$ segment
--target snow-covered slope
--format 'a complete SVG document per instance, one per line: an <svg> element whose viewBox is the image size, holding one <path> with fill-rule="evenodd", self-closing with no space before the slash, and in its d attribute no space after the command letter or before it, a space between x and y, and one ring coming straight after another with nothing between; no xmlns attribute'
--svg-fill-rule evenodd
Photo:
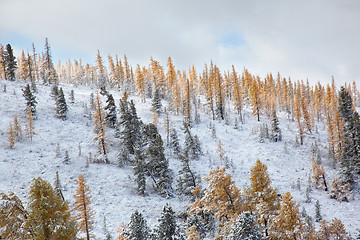
<svg viewBox="0 0 360 240"><path fill-rule="evenodd" d="M159 196L152 190L151 183L148 183L148 193L145 197L137 196L133 173L130 167L118 168L116 158L119 148L118 140L114 138L114 131L110 130L106 133L110 140L109 160L112 164L85 164L90 154L94 156L97 150L97 144L92 140L95 136L91 120L88 113L90 94L95 93L98 89L62 85L67 101L72 88L75 93L75 104L69 104L69 118L65 121L55 118L55 102L50 96L51 87L38 84L37 103L37 118L35 122L35 135L32 142L25 138L11 149L7 140L10 121L13 121L14 114L18 114L24 134L25 124L25 102L21 89L25 86L25 82L16 82L0 81L0 192L13 192L26 203L28 189L32 179L39 176L53 184L58 170L66 201L72 203L76 188L75 181L80 173L84 175L92 192L92 207L96 211L95 226L95 235L102 239L103 235L102 229L104 215L107 220L107 226L113 236L116 236L116 230L121 222L129 223L131 214L137 209L143 213L150 226L155 226L164 204L169 203L177 213L183 211L188 203L177 197L168 200ZM249 171L258 158L266 164L272 181L272 186L278 188L280 193L291 192L297 202L304 207L309 215L314 216L316 199L320 201L322 217L329 221L335 217L341 219L352 235L360 225L360 195L354 194L349 202L338 202L328 197L327 192L314 188L311 194L312 201L305 204L305 194L311 167L311 145L317 142L321 151L321 156L329 184L337 173L327 155L327 137L325 124L316 122L316 131L311 135L306 135L304 145L297 145L295 140L297 132L295 123L288 121L285 114L279 112L280 127L283 134L283 141L275 143L265 139L264 143L260 143L259 138L260 127L265 123L270 124L269 117L262 116L261 122L257 122L249 109L245 109L245 124L239 123L239 129L234 129L234 120L237 115L233 112L229 114L228 121L212 121L210 116L206 114L206 106L202 106L200 114L201 122L190 130L198 135L204 155L198 161L191 163L195 171L203 177L207 176L210 170L221 164L216 151L219 139L232 165L228 170L240 189L249 185ZM139 117L146 123L152 122L151 99L144 103L136 96L130 96L135 102ZM184 143L184 137L181 129L183 117L170 113L171 127L176 128L180 136L180 143ZM181 164L167 151L171 169L176 174ZM160 132L165 140L164 116L160 115L158 127ZM114 96L117 106L123 93L116 90L109 90ZM69 164L62 163L66 149L71 159ZM61 157L56 157L57 144L59 144ZM216 128L216 137L214 137L212 128ZM2 90L6 84L6 93ZM79 155L79 144L81 151Z"/></svg>

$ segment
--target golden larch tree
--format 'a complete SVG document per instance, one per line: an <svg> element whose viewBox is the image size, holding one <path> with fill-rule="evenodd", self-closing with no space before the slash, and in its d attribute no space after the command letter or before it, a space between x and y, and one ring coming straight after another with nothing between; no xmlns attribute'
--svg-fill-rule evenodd
<svg viewBox="0 0 360 240"><path fill-rule="evenodd" d="M252 112L254 116L257 116L257 120L260 121L260 114L262 105L261 98L261 85L260 78L258 77L252 81L250 88L250 101L252 109Z"/></svg>
<svg viewBox="0 0 360 240"><path fill-rule="evenodd" d="M136 88L140 97L144 103L146 101L145 94L146 96L145 89L145 82L144 75L141 69L139 63L136 68L135 74L136 84Z"/></svg>
<svg viewBox="0 0 360 240"><path fill-rule="evenodd" d="M94 131L97 135L96 136L93 140L98 142L98 152L101 154L102 158L97 160L105 163L109 163L109 161L107 157L107 142L106 144L107 139L105 135L105 125L106 127L105 113L98 93L97 93L95 101L95 106L94 113L92 114L94 118L94 124L93 122L94 127Z"/></svg>
<svg viewBox="0 0 360 240"><path fill-rule="evenodd" d="M34 124L34 119L32 115L32 112L29 106L27 109L27 117L26 115L27 123L25 129L26 134L28 138L32 141L33 135L35 135L36 134L34 130L35 129Z"/></svg>
<svg viewBox="0 0 360 240"><path fill-rule="evenodd" d="M301 239L304 231L304 225L302 221L299 209L299 205L293 199L293 198L289 192L286 193L281 196L280 208L277 216L274 217L271 227L271 237L274 237L275 239L290 240L297 239Z"/></svg>
<svg viewBox="0 0 360 240"><path fill-rule="evenodd" d="M255 216L260 224L260 229L266 237L268 236L269 232L268 232L272 216L276 215L279 208L278 201L278 196L277 189L271 188L271 181L267 170L267 166L258 159L255 164L250 170L250 188L244 188L245 198L246 202L248 211L255 212Z"/></svg>
<svg viewBox="0 0 360 240"><path fill-rule="evenodd" d="M9 147L12 149L14 147L15 143L16 133L13 126L12 122L10 122L10 124L8 132L8 137Z"/></svg>
<svg viewBox="0 0 360 240"><path fill-rule="evenodd" d="M94 218L95 213L91 208L90 203L91 205L91 193L90 189L86 184L86 180L84 176L80 174L77 181L76 179L76 183L78 186L76 190L76 194L74 195L75 201L73 204L73 209L76 213L76 217L75 218L78 222L79 231L80 231L86 234L86 240L93 239L96 237L92 234L93 230Z"/></svg>

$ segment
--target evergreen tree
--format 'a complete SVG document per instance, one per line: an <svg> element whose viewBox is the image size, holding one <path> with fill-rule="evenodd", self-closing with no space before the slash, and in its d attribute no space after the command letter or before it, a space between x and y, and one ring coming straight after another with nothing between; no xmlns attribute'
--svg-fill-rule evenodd
<svg viewBox="0 0 360 240"><path fill-rule="evenodd" d="M177 132L175 128L172 128L170 131L170 135L169 146L172 150L173 153L176 157L179 153L180 154L181 149L180 146L178 137Z"/></svg>
<svg viewBox="0 0 360 240"><path fill-rule="evenodd" d="M35 115L36 111L36 105L37 103L36 98L33 94L30 88L30 86L28 83L25 88L21 91L23 91L23 95L26 101L27 108L30 108L32 115Z"/></svg>
<svg viewBox="0 0 360 240"><path fill-rule="evenodd" d="M191 160L198 160L201 154L201 151L199 139L193 136L192 135L189 128L189 126L184 120L184 125L183 123L184 128L185 138L184 147L184 151L187 151Z"/></svg>
<svg viewBox="0 0 360 240"><path fill-rule="evenodd" d="M178 226L177 226L175 217L175 213L169 205L167 204L163 209L161 216L158 220L159 224L155 231L156 233L156 239L163 240L175 240L176 238L176 234Z"/></svg>
<svg viewBox="0 0 360 240"><path fill-rule="evenodd" d="M6 50L4 58L5 62L5 79L7 80L14 81L15 79L15 71L17 68L17 64L15 56L13 54L13 50L10 44L7 44L6 46Z"/></svg>
<svg viewBox="0 0 360 240"><path fill-rule="evenodd" d="M147 240L149 236L149 228L148 228L146 220L143 217L141 213L140 213L136 210L131 216L131 220L129 224L129 236L131 240Z"/></svg>
<svg viewBox="0 0 360 240"><path fill-rule="evenodd" d="M68 150L66 150L65 153L63 162L66 164L69 164L70 162L69 153L68 155Z"/></svg>
<svg viewBox="0 0 360 240"><path fill-rule="evenodd" d="M52 188L51 184L39 177L33 180L30 187L28 209L29 214L24 227L33 229L33 235L34 239L75 239L77 232L76 225L71 217L69 208L66 202L65 202L57 195L55 190Z"/></svg>
<svg viewBox="0 0 360 240"><path fill-rule="evenodd" d="M48 38L45 38L45 44L44 48L45 48L43 63L42 62L43 73L42 77L45 84L49 83L54 84L56 85L58 82L58 77L52 60L51 51L50 45L48 41Z"/></svg>
<svg viewBox="0 0 360 240"><path fill-rule="evenodd" d="M143 144L142 142L138 142L135 148L135 161L133 171L134 169L134 174L136 177L137 186L137 190L140 195L145 195L146 185L146 166L144 152L143 154L144 149Z"/></svg>
<svg viewBox="0 0 360 240"><path fill-rule="evenodd" d="M56 101L57 98L59 93L59 89L57 84L53 84L55 85L52 85L50 96Z"/></svg>
<svg viewBox="0 0 360 240"><path fill-rule="evenodd" d="M271 124L271 132L270 139L275 142L281 141L282 140L282 136L280 127L279 126L279 122L276 113L276 111L273 111L272 115Z"/></svg>
<svg viewBox="0 0 360 240"><path fill-rule="evenodd" d="M89 240L90 238L94 238L93 233L92 235L94 220L94 212L91 208L90 206L91 202L91 194L90 189L86 184L86 180L83 175L79 175L78 180L77 179L76 183L78 186L76 190L76 194L74 195L75 201L73 204L73 210L76 211L76 215L75 219L78 221L79 231L80 231L86 234L86 239Z"/></svg>
<svg viewBox="0 0 360 240"><path fill-rule="evenodd" d="M73 89L70 91L69 98L69 102L72 104L76 103L75 102L74 90Z"/></svg>
<svg viewBox="0 0 360 240"><path fill-rule="evenodd" d="M68 107L66 103L66 102L62 87L61 89L60 87L57 98L56 99L56 117L62 120L66 120L67 118Z"/></svg>
<svg viewBox="0 0 360 240"><path fill-rule="evenodd" d="M112 128L114 128L116 125L117 120L116 115L116 108L114 99L112 95L113 94L109 94L108 93L106 102L107 104L104 109L106 113L105 118L106 121L108 126Z"/></svg>
<svg viewBox="0 0 360 240"><path fill-rule="evenodd" d="M192 192L195 190L196 186L200 186L200 177L198 177L195 173L195 172L190 169L190 162L189 157L187 152L183 153L185 154L179 154L178 156L182 164L182 167L180 171L179 169L178 176L179 176L177 182L177 191L181 194L188 196L193 196Z"/></svg>
<svg viewBox="0 0 360 240"><path fill-rule="evenodd" d="M153 111L160 115L162 106L161 101L160 95L160 91L157 87L153 96L152 103L152 111Z"/></svg>
<svg viewBox="0 0 360 240"><path fill-rule="evenodd" d="M171 173L169 169L169 163L164 154L163 142L161 136L158 131L155 125L150 123L150 124L144 126L143 129L144 141L147 145L146 150L146 157L148 162L146 166L147 172L154 181L158 191L162 196L169 197L171 196L172 186L171 188L172 182L172 178Z"/></svg>
<svg viewBox="0 0 360 240"><path fill-rule="evenodd" d="M317 200L315 204L315 220L316 222L320 222L322 219L321 213L319 200Z"/></svg>
<svg viewBox="0 0 360 240"><path fill-rule="evenodd" d="M256 223L254 218L250 212L243 212L233 224L231 227L230 233L227 239L232 240L261 240L263 239L259 231Z"/></svg>

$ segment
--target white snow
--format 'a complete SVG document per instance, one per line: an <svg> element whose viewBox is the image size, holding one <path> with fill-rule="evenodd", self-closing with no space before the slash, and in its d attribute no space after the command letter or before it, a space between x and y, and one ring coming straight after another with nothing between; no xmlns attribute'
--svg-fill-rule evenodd
<svg viewBox="0 0 360 240"><path fill-rule="evenodd" d="M86 160L90 153L94 157L97 151L97 144L93 141L94 135L92 121L86 113L85 104L89 107L90 94L96 92L96 88L82 87L60 84L63 88L69 109L68 119L65 121L55 118L55 102L50 96L51 86L37 85L37 118L35 122L35 134L32 143L25 137L11 149L7 140L10 121L13 121L14 113L18 115L25 136L25 101L21 90L27 83L22 81L13 82L0 80L0 192L13 192L26 204L28 189L33 178L41 177L53 184L55 180L55 174L58 170L65 198L71 205L76 188L75 179L83 173L92 192L92 207L96 213L94 234L99 237L103 237L103 219L106 215L108 229L114 238L121 222L128 223L131 215L136 209L142 212L151 227L155 226L164 205L169 202L177 214L184 210L189 203L178 197L167 199L158 196L154 191L148 178L147 195L143 197L137 195L132 168L128 167L121 168L117 167L116 158L119 148L118 139L114 138L114 130L108 130L106 134L110 138L109 159L112 164L99 164L91 163L86 168ZM335 217L341 219L352 236L360 226L360 199L358 193L353 194L349 202L338 202L328 197L328 193L323 190L313 188L311 195L312 203L305 203L305 193L311 166L311 143L318 142L329 187L332 179L337 176L337 169L333 169L327 154L327 137L326 128L323 123L316 123L318 131L306 136L302 146L295 146L295 139L297 128L294 122L288 122L286 114L280 112L278 115L283 136L283 141L275 143L265 140L264 144L259 142L259 130L261 124L270 123L270 119L266 115L261 115L261 122L257 122L249 109L245 109L245 124L239 123L239 130L234 130L234 119L238 116L233 112L229 114L230 121L228 125L223 121L212 121L210 115L206 114L206 105L201 110L201 121L199 125L194 125L190 132L198 135L202 145L203 156L198 161L192 162L193 169L203 177L208 176L209 171L221 164L216 153L218 139L222 141L222 146L234 167L228 169L240 189L249 185L249 171L258 158L266 164L272 181L272 186L278 188L280 193L290 192L294 198L300 205L300 210L304 207L309 215L314 216L316 199L320 201L322 217L328 221ZM137 96L129 96L134 100L139 117L146 123L152 122L151 99L144 103ZM183 117L170 112L171 127L175 127L179 135L181 145L183 145L184 137L181 129ZM171 168L176 176L181 164L167 152ZM164 114L159 117L159 130L165 142ZM110 89L118 106L122 93L114 89ZM64 165L63 160L65 150L69 151L70 163ZM74 89L75 103L69 105L69 93ZM215 125L217 138L213 139L210 124ZM56 159L56 146L59 142L61 157ZM301 185L299 191L295 186L299 178ZM79 142L81 147L81 157L78 150ZM7 89L6 93L2 91L5 84ZM104 107L105 99L101 99ZM202 185L206 187L204 180Z"/></svg>

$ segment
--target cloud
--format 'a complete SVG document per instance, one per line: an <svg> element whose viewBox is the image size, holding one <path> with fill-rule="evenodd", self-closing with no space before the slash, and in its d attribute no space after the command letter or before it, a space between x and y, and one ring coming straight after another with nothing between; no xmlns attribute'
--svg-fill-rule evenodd
<svg viewBox="0 0 360 240"><path fill-rule="evenodd" d="M204 0L193 1L187 0L180 1L112 0L76 0L49 1L45 0L14 0L0 2L2 13L0 17L0 37L5 35L10 32L21 36L12 44L25 48L31 48L31 42L35 42L40 51L43 45L44 38L48 37L52 46L54 56L61 59L82 57L87 62L94 63L98 48L105 58L108 54L121 56L126 53L131 64L147 65L151 56L158 60L165 66L167 57L171 55L177 68L186 69L193 64L200 70L205 63L212 60L224 68L229 68L233 63L240 72L245 65L253 73L263 76L269 72L279 72L286 76L291 76L294 80L301 79L313 81L329 82L333 74L338 82L359 80L360 68L357 53L360 52L360 32L356 30L360 24L360 2L353 0L338 1L332 0L276 1L240 1L230 0L226 1ZM28 39L29 44L27 45L20 39ZM1 37L0 43L7 39Z"/></svg>

